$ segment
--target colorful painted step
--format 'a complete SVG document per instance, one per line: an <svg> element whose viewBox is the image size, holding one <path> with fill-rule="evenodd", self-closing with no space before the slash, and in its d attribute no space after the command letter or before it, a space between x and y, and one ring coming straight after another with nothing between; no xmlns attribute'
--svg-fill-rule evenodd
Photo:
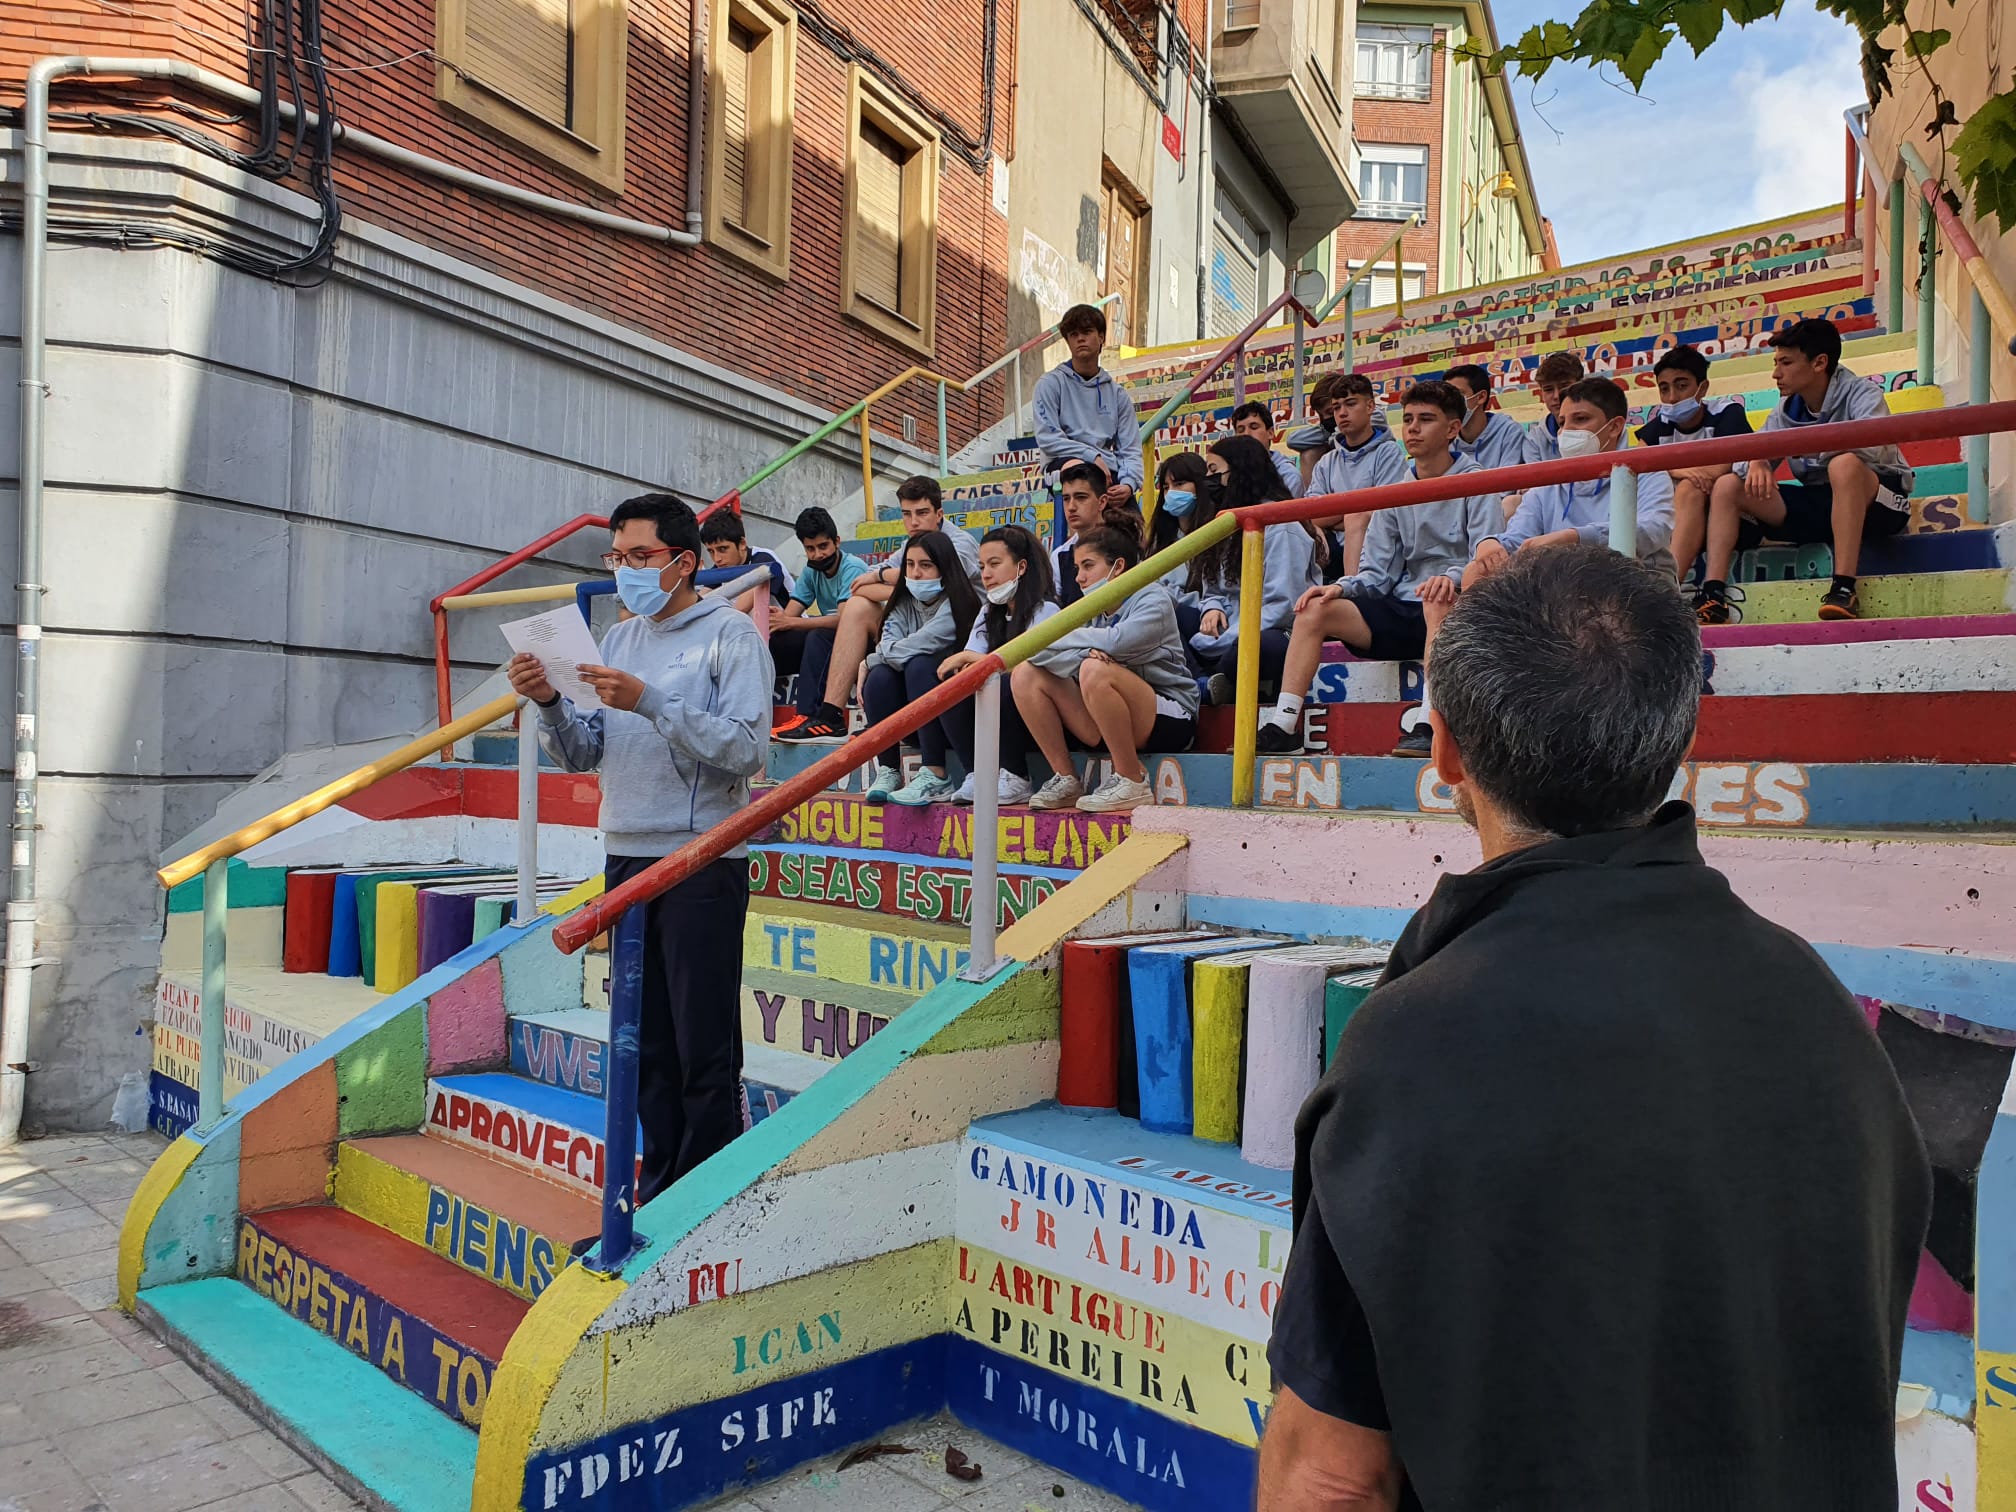
<svg viewBox="0 0 2016 1512"><path fill-rule="evenodd" d="M1141 1125L1144 1129L1190 1135L1194 1120L1192 966L1204 957L1252 950L1269 942L1249 936L1229 935L1211 939L1140 946L1129 950L1127 964L1132 1000Z"/></svg>
<svg viewBox="0 0 2016 1512"><path fill-rule="evenodd" d="M810 798L758 838L762 843L779 846L809 845L960 861L972 859L972 809L943 803L919 808L863 804L852 798L836 795ZM1018 807L1002 810L997 821L997 858L1004 865L1080 870L1116 848L1129 830L1125 815L1082 814L1072 811L1037 813ZM773 741L769 757L771 773L789 776L820 758L825 750Z"/></svg>
<svg viewBox="0 0 2016 1512"><path fill-rule="evenodd" d="M428 1079L426 1132L598 1198L604 1187L606 1113L600 1099L496 1071Z"/></svg>
<svg viewBox="0 0 2016 1512"><path fill-rule="evenodd" d="M872 854L838 847L762 845L749 848L751 896L834 905L901 916L929 923L965 924L969 920L970 866L962 861L924 855ZM1025 916L1077 873L1070 867L1011 865L1000 868L997 884L997 922L1002 928Z"/></svg>
<svg viewBox="0 0 2016 1512"><path fill-rule="evenodd" d="M600 1204L594 1197L505 1164L471 1148L428 1135L394 1135L344 1141L338 1148L333 1193L336 1204L401 1239L430 1251L527 1301L535 1301L568 1261L573 1243L600 1231Z"/></svg>
<svg viewBox="0 0 2016 1512"><path fill-rule="evenodd" d="M369 1333L373 1320L368 1308L365 1353L331 1335L326 1324L311 1325L274 1306L232 1277L220 1276L145 1289L138 1294L138 1317L199 1363L206 1377L322 1467L333 1467L343 1490L401 1512L467 1512L475 1465L476 1432L416 1401L414 1394L377 1368L384 1335ZM325 1305L334 1309L324 1273ZM414 1363L431 1366L431 1355Z"/></svg>
<svg viewBox="0 0 2016 1512"><path fill-rule="evenodd" d="M1121 1111L1131 1117L1139 1116L1131 994L1126 964L1129 951L1140 946L1209 938L1209 931L1165 931L1067 940L1062 948L1060 970L1060 1038L1058 1100L1062 1107Z"/></svg>
<svg viewBox="0 0 2016 1512"><path fill-rule="evenodd" d="M832 983L878 988L918 996L955 976L967 964L967 932L955 926L893 919L881 924L883 916L820 905L766 900L762 911L750 910L745 928L744 963L754 968Z"/></svg>
<svg viewBox="0 0 2016 1512"><path fill-rule="evenodd" d="M479 1426L496 1364L529 1306L524 1300L342 1208L303 1206L239 1218L235 1273L238 1280L288 1314L343 1345L448 1416L471 1427Z"/></svg>

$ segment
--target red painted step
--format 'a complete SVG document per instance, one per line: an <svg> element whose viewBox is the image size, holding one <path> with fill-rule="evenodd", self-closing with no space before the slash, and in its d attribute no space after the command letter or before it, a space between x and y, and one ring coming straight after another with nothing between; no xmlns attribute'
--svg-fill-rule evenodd
<svg viewBox="0 0 2016 1512"><path fill-rule="evenodd" d="M531 1304L342 1208L313 1206L247 1215L241 1223L270 1237L294 1255L348 1279L383 1306L423 1325L494 1366ZM279 1302L278 1290L257 1286L258 1276L246 1277L246 1239L242 1227L239 1242L239 1275ZM290 1289L285 1306L314 1325L312 1296L305 1310L295 1305Z"/></svg>
<svg viewBox="0 0 2016 1512"><path fill-rule="evenodd" d="M298 974L327 972L337 869L291 871L286 877L282 967L285 972Z"/></svg>
<svg viewBox="0 0 2016 1512"><path fill-rule="evenodd" d="M1940 693L1824 694L1703 698L1692 759L1715 761L1792 761L1802 763L1918 762L2006 764L2016 760L2016 693L1975 691ZM1408 705L1399 703L1349 703L1324 706L1327 748L1336 755L1371 756L1388 755L1399 733L1399 718ZM1225 706L1201 711L1197 751L1230 751L1234 710Z"/></svg>

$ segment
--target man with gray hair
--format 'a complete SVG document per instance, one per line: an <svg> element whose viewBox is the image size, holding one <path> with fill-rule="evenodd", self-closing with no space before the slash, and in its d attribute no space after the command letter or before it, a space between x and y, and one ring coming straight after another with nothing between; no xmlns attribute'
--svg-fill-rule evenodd
<svg viewBox="0 0 2016 1512"><path fill-rule="evenodd" d="M1381 984L1352 1018L1296 1125L1295 1234L1269 1348L1278 1387L1261 1450L1258 1512L1562 1512L1892 1512L1896 1504L1894 1405L1907 1308L1932 1200L1926 1154L1896 1077L1857 1004L1806 943L1755 914L1701 858L1690 808L1663 801L1692 742L1700 689L1699 632L1669 581L1603 547L1570 544L1524 553L1460 596L1432 649L1432 761L1481 841L1482 866L1445 877L1401 934Z"/></svg>

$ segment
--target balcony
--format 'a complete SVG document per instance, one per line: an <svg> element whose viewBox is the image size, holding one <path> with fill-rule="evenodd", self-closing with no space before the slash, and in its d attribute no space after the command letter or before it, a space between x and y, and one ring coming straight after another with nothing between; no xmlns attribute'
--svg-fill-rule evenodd
<svg viewBox="0 0 2016 1512"><path fill-rule="evenodd" d="M1292 262L1355 212L1357 197L1350 144L1351 68L1356 7L1345 0L1273 0L1265 5L1248 0L1222 0L1212 66L1221 106L1233 117L1250 148L1295 207L1285 254Z"/></svg>
<svg viewBox="0 0 2016 1512"><path fill-rule="evenodd" d="M1388 200L1367 200L1359 201L1353 218L1363 220L1383 220L1398 221L1407 219L1416 214L1425 213L1425 204Z"/></svg>

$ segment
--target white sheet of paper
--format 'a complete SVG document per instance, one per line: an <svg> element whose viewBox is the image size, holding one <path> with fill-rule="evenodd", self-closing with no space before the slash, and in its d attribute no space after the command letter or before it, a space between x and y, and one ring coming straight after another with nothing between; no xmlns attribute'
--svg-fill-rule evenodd
<svg viewBox="0 0 2016 1512"><path fill-rule="evenodd" d="M600 653L578 609L570 604L533 616L503 624L500 628L512 652L534 655L542 661L548 681L556 692L572 701L578 710L591 711L602 707L599 697L577 672L580 664L600 665Z"/></svg>

